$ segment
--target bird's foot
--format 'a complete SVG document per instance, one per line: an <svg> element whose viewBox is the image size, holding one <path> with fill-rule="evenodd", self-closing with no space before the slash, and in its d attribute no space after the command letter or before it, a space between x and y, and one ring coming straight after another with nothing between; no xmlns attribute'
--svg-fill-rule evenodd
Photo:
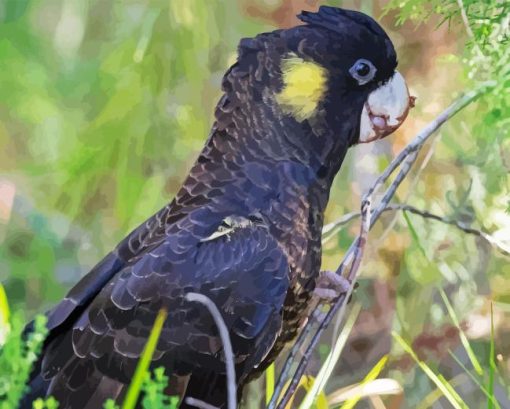
<svg viewBox="0 0 510 409"><path fill-rule="evenodd" d="M343 276L339 275L332 271L324 270L326 271L321 271L315 287L314 294L318 301L327 304L331 304L343 294L346 294L349 290L351 286L351 282ZM313 317L317 322L322 322L327 314L327 309L319 307L314 310ZM354 289L358 288L358 283L355 283ZM350 297L348 301L350 303Z"/></svg>
<svg viewBox="0 0 510 409"><path fill-rule="evenodd" d="M339 296L348 292L351 286L351 282L342 276L337 274L333 271L325 270L326 271L321 271L313 294L321 300L329 303L337 299Z"/></svg>

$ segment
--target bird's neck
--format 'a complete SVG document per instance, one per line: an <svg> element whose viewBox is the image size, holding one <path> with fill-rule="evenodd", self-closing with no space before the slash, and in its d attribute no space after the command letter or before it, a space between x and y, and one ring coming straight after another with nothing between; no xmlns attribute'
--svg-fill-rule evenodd
<svg viewBox="0 0 510 409"><path fill-rule="evenodd" d="M309 236L311 228L322 229L322 216L328 201L331 185L345 154L346 148L338 151L336 157L322 158L300 149L282 149L263 142L249 146L236 146L223 135L221 140L216 134L208 143L192 169L190 175L178 197L178 203L197 208L206 205L218 219L223 216L262 217L278 237L285 238L291 235ZM192 200L194 192L199 193L203 200Z"/></svg>
<svg viewBox="0 0 510 409"><path fill-rule="evenodd" d="M234 119L230 117L216 122L206 144L172 206L179 209L180 217L188 218L194 236L198 239L204 235L212 234L200 222L194 226L194 221L207 216L206 224L212 228L219 226L225 217L262 217L278 240L286 241L316 238L322 228L323 214L328 201L330 189L334 178L340 167L348 148L352 130L348 126L341 128L343 123L348 125L349 121L340 121L335 131L323 123L331 123L331 118L325 118L322 124L320 117L314 122L299 123L291 121L287 118L273 117L274 112L264 111L265 117L259 110L249 117L239 110Z"/></svg>

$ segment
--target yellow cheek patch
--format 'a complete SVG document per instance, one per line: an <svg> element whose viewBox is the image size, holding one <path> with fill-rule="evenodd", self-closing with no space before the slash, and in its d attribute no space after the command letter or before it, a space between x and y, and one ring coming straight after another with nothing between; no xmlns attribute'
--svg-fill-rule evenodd
<svg viewBox="0 0 510 409"><path fill-rule="evenodd" d="M275 97L278 103L284 113L291 115L300 122L310 118L315 112L326 91L327 73L326 69L319 65L313 62L306 61L292 54L289 58L283 59L281 68L282 72L283 87L280 93Z"/></svg>

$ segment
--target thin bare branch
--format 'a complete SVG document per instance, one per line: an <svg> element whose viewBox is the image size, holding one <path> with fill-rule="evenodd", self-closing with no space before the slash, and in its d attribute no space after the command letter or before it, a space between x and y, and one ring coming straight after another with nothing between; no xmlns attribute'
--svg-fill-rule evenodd
<svg viewBox="0 0 510 409"><path fill-rule="evenodd" d="M480 96L496 86L495 82L491 81L474 90L467 93L458 99L431 122L402 150L379 177L365 196L370 199L373 195L390 177L397 168L401 169L385 193L379 204L373 212L368 212L371 217L365 217L365 222L368 218L368 230L374 225L393 197L397 188L406 177L417 157L417 153L432 134L454 115L470 104ZM350 247L336 273L343 274L345 267L353 261L348 277L351 282L351 288L349 292L340 296L320 323L309 343L278 408L284 408L295 390L308 362L309 358L321 335L336 313L340 310L340 315L343 316L346 302L349 298L353 286L355 282L363 247L367 238L363 234L363 226L366 224L362 222L362 226L360 234ZM273 409L276 405L277 399L287 380L292 364L311 330L312 320L308 320L295 344L291 350L285 363L273 396L268 408ZM319 303L316 310L322 307Z"/></svg>
<svg viewBox="0 0 510 409"><path fill-rule="evenodd" d="M337 311L341 311L340 315L343 315L347 303L345 301L349 299L354 288L354 284L362 259L371 223L371 193L362 201L361 212L361 216L362 220L359 235L355 243L355 247L351 257L345 257L336 274L342 274L345 267L350 263L352 265L346 278L352 283L348 291L340 296L337 302L333 304L323 320L319 325L319 328L312 338L302 358L299 363L294 375L277 408L282 409L286 407L297 387L315 347L319 340L323 330L328 326Z"/></svg>
<svg viewBox="0 0 510 409"><path fill-rule="evenodd" d="M420 164L417 170L414 174L408 188L402 201L402 203L407 203L418 183L424 170L430 161L434 154L436 145L438 144L441 139L441 133L437 133L432 136L430 140L432 141L428 150ZM372 247L377 249L384 241L388 235L393 229L397 221L397 214L395 213L393 218L388 224L382 234L378 237L376 241Z"/></svg>
<svg viewBox="0 0 510 409"><path fill-rule="evenodd" d="M233 362L234 356L229 334L227 327L222 317L220 312L214 302L208 297L202 294L190 292L186 294L185 298L187 301L200 303L208 309L216 324L220 337L222 341L225 360L227 379L227 398L228 409L237 409L236 379L234 361ZM195 406L204 402L194 399L193 401ZM186 402L189 403L189 398Z"/></svg>
<svg viewBox="0 0 510 409"><path fill-rule="evenodd" d="M462 222L457 220L435 214L426 210L422 210L410 205L404 204L390 204L383 209L383 212L392 212L405 211L422 217L427 219L431 219L455 227L464 232L484 239L502 254L506 256L510 256L510 248L489 234L480 229L473 228ZM343 226L347 224L351 221L361 216L361 212L353 212L345 215L333 222L325 226L328 235L323 240L324 243L331 239L338 230Z"/></svg>

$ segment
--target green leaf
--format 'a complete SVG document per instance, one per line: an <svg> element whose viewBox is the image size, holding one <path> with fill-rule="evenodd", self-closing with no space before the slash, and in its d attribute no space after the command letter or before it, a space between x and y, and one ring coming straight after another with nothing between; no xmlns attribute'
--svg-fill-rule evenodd
<svg viewBox="0 0 510 409"><path fill-rule="evenodd" d="M4 342L6 337L9 331L10 327L9 321L10 317L10 311L6 293L4 287L0 282L0 347Z"/></svg>
<svg viewBox="0 0 510 409"><path fill-rule="evenodd" d="M272 396L273 396L275 385L275 365L273 361L268 367L265 372L266 386L266 406L270 401Z"/></svg>
<svg viewBox="0 0 510 409"><path fill-rule="evenodd" d="M119 409L119 407L115 402L113 399L110 399L106 400L103 406L103 409Z"/></svg>
<svg viewBox="0 0 510 409"><path fill-rule="evenodd" d="M292 409L294 406L294 401L298 392L301 387L309 394L317 380L313 376L303 375L301 378L294 394L289 401L285 409ZM325 394L322 390L317 396L315 403L315 409L328 409L327 399ZM288 380L285 385L282 392L286 390L290 383L290 380Z"/></svg>
<svg viewBox="0 0 510 409"><path fill-rule="evenodd" d="M301 404L299 409L310 409L318 396L323 390L333 371L338 360L352 330L361 310L361 304L355 304L352 308L342 329L342 330L336 340L333 348L326 359L305 398Z"/></svg>
<svg viewBox="0 0 510 409"><path fill-rule="evenodd" d="M448 350L449 354L470 378L480 389L489 400L491 400L497 409L501 409L500 408L499 404L495 398L495 396L491 394L488 390L471 372L459 359L451 350Z"/></svg>
<svg viewBox="0 0 510 409"><path fill-rule="evenodd" d="M418 284L425 285L435 283L441 279L442 275L436 265L431 261L422 245L421 241L417 232L406 211L404 211L403 215L409 230L415 246L411 246L405 253L406 266L408 267L409 274Z"/></svg>
<svg viewBox="0 0 510 409"><path fill-rule="evenodd" d="M483 375L483 370L465 334L461 327L457 316L446 294L442 288L440 288L439 291L444 303L451 318L454 324L458 330L461 341L474 368L478 375Z"/></svg>
<svg viewBox="0 0 510 409"><path fill-rule="evenodd" d="M365 385L372 381L376 379L384 368L388 360L388 355L386 355L381 358L365 377L361 383L361 385ZM350 409L354 408L361 398L361 396L355 396L344 403L341 407L341 409Z"/></svg>
<svg viewBox="0 0 510 409"><path fill-rule="evenodd" d="M426 363L420 360L414 352L409 344L395 332L391 332L393 336L401 346L413 359L434 384L436 385L450 403L455 409L469 409L468 405L461 398L449 383L442 375L436 375Z"/></svg>
<svg viewBox="0 0 510 409"><path fill-rule="evenodd" d="M414 241L418 247L423 256L428 260L428 258L419 238L419 237L406 211L403 211L403 215L410 232Z"/></svg>
<svg viewBox="0 0 510 409"><path fill-rule="evenodd" d="M21 334L24 322L21 314L17 313L11 317L10 325L12 329L9 333L3 346L0 350L0 408L5 409L14 408L18 407L19 401L26 391L27 387L26 384L29 378L32 366L39 354L47 333L46 324L47 318L43 315L39 315L34 318L34 329L24 340Z"/></svg>
<svg viewBox="0 0 510 409"><path fill-rule="evenodd" d="M124 401L122 405L122 409L135 409L138 399L144 380L147 375L150 364L155 350L165 321L167 317L168 313L165 309L161 309L156 317L154 324L149 337L136 368L135 373L130 384Z"/></svg>

